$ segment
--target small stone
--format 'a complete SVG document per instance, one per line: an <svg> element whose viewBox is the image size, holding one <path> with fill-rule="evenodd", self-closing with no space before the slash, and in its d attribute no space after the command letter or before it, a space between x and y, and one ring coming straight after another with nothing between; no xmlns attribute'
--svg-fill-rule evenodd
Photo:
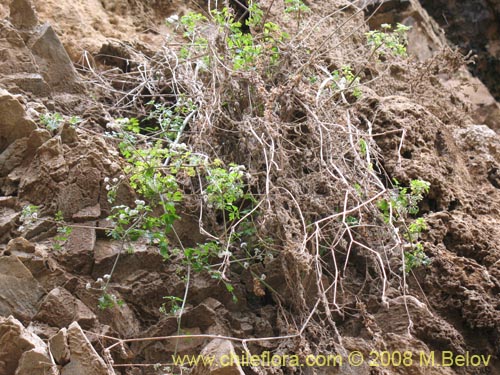
<svg viewBox="0 0 500 375"><path fill-rule="evenodd" d="M0 258L0 316L6 316L13 315L19 319L29 321L36 313L38 304L40 300L45 293L45 291L31 273L16 256L5 256Z"/></svg>
<svg viewBox="0 0 500 375"><path fill-rule="evenodd" d="M38 347L23 353L20 359L15 375L57 375L58 373L57 368L48 354L46 346L42 347Z"/></svg>
<svg viewBox="0 0 500 375"><path fill-rule="evenodd" d="M229 365L224 366L221 362L221 358L229 358L236 355L232 342L228 340L214 339L202 350L201 355L207 357L211 357L215 359L211 367L203 366L195 366L191 372L192 375L245 375L240 365L235 361L230 362Z"/></svg>
<svg viewBox="0 0 500 375"><path fill-rule="evenodd" d="M51 361L48 355L46 344L36 335L25 328L18 320L11 316L7 318L0 317L0 349L0 375L10 375L14 374L19 375L39 375L46 374L50 375L54 373L48 371L44 372L39 371L43 363L48 364L45 370L50 370Z"/></svg>
<svg viewBox="0 0 500 375"><path fill-rule="evenodd" d="M10 5L10 20L13 25L17 28L22 29L32 29L38 25L39 21L36 12L32 3L30 0L13 0Z"/></svg>
<svg viewBox="0 0 500 375"><path fill-rule="evenodd" d="M0 136L0 152L3 152L11 143L17 139L29 136L32 131L36 129L36 126L34 122L27 118L24 108L18 100L6 90L0 89L0 112L2 115L0 118L0 129L2 129L2 136Z"/></svg>
<svg viewBox="0 0 500 375"><path fill-rule="evenodd" d="M95 315L84 303L77 299L69 292L63 288L55 288L49 293L43 301L38 312L34 318L35 320L49 324L49 325L61 328L68 326L75 321L87 329L96 325L97 319Z"/></svg>
<svg viewBox="0 0 500 375"><path fill-rule="evenodd" d="M73 215L72 217L74 222L83 222L93 220L95 220L99 218L101 214L101 208L99 203L96 204L96 205L89 207L84 208Z"/></svg>
<svg viewBox="0 0 500 375"><path fill-rule="evenodd" d="M68 343L67 331L66 328L62 328L57 334L49 339L49 347L52 354L57 364L65 366L70 360L70 353Z"/></svg>
<svg viewBox="0 0 500 375"><path fill-rule="evenodd" d="M28 41L28 46L33 54L43 76L46 82L56 91L63 91L69 93L76 93L81 89L77 81L77 73L64 47L50 24L46 23L38 29L36 34Z"/></svg>
<svg viewBox="0 0 500 375"><path fill-rule="evenodd" d="M114 371L108 368L103 360L95 350L85 335L78 323L75 322L70 325L67 333L70 352L70 362L61 370L61 375L114 375Z"/></svg>
<svg viewBox="0 0 500 375"><path fill-rule="evenodd" d="M35 245L34 245L29 241L22 237L18 237L16 238L11 240L7 245L7 251L11 252L11 253L16 251L19 252L30 253L34 253L35 251Z"/></svg>

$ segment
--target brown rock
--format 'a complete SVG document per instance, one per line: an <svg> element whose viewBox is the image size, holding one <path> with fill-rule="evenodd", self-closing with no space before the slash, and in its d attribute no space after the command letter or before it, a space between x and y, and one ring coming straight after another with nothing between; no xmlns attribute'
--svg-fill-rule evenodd
<svg viewBox="0 0 500 375"><path fill-rule="evenodd" d="M66 267L79 274L87 274L91 272L93 260L93 254L96 238L95 229L91 227L95 227L95 222L90 222L82 223L87 227L73 227L72 231L64 247L64 251L57 255L58 260Z"/></svg>
<svg viewBox="0 0 500 375"><path fill-rule="evenodd" d="M0 20L0 47L2 64L0 64L0 75L2 79L16 73L24 74L35 73L33 74L39 73L35 60L31 52L27 47L23 39L17 30L6 20Z"/></svg>
<svg viewBox="0 0 500 375"><path fill-rule="evenodd" d="M199 328L192 328L188 329L183 329L181 334L186 335L186 338L182 338L163 341L145 343L144 348L141 353L147 361L152 363L161 362L170 359L170 355L175 352L182 354L194 353L199 352L200 348L205 342L205 338L199 338L189 337L189 335L198 335L202 333ZM172 333L176 332L177 327L175 327ZM136 346L138 349L140 346ZM173 319L176 320L175 316Z"/></svg>
<svg viewBox="0 0 500 375"><path fill-rule="evenodd" d="M69 327L68 332L68 341L70 352L70 362L61 370L61 375L113 375L115 374L113 370L108 368L102 358L97 353L88 340L78 323L74 322Z"/></svg>
<svg viewBox="0 0 500 375"><path fill-rule="evenodd" d="M21 323L10 315L7 319L0 316L0 375L25 374L35 375L52 374L50 371L42 372L38 371L42 368L46 370L50 370L51 361L48 355L46 344L37 336L23 327ZM27 373L27 366L30 366L33 371ZM15 371L19 367L18 372Z"/></svg>
<svg viewBox="0 0 500 375"><path fill-rule="evenodd" d="M96 205L84 208L73 215L73 221L78 222L83 222L92 220L96 220L100 217L101 213L100 203L96 204Z"/></svg>
<svg viewBox="0 0 500 375"><path fill-rule="evenodd" d="M0 83L8 89L16 93L31 93L37 96L45 97L49 96L51 92L51 88L45 81L43 77L40 73L16 73L0 78Z"/></svg>
<svg viewBox="0 0 500 375"><path fill-rule="evenodd" d="M80 288L76 293L79 299L92 309L98 318L99 322L109 326L122 337L132 337L137 336L140 332L140 324L134 312L126 302L123 306L116 306L112 308L102 309L98 308L99 300L98 300L102 295L102 291L88 290L85 288ZM123 300L122 296L117 291L113 290L112 293L118 300Z"/></svg>
<svg viewBox="0 0 500 375"><path fill-rule="evenodd" d="M35 130L36 126L33 121L29 120L26 116L24 108L19 101L6 90L0 89L0 112L2 115L0 118L0 152L3 152L11 143L17 139L29 136L32 131Z"/></svg>
<svg viewBox="0 0 500 375"><path fill-rule="evenodd" d="M33 277L31 273L22 263L17 257L13 256L0 257L0 315L5 316L12 315L21 320L30 320L36 313L38 304L40 300L45 293L44 289L40 285Z"/></svg>
<svg viewBox="0 0 500 375"><path fill-rule="evenodd" d="M208 357L213 357L215 360L213 365L209 367L201 366L194 367L191 373L193 375L245 375L241 367L238 363L231 363L225 366L221 363L221 357L230 358L231 355L235 355L234 348L230 340L214 339L202 350L201 355Z"/></svg>
<svg viewBox="0 0 500 375"><path fill-rule="evenodd" d="M30 135L28 141L28 147L29 151L35 153L36 150L45 143L51 138L51 135L49 131L45 129L35 129Z"/></svg>
<svg viewBox="0 0 500 375"><path fill-rule="evenodd" d="M51 352L57 364L62 365L66 365L70 360L70 353L68 343L67 331L66 328L62 328L57 334L50 338L49 343L50 352Z"/></svg>
<svg viewBox="0 0 500 375"><path fill-rule="evenodd" d="M35 246L30 242L24 238L23 237L20 237L13 239L8 243L7 247L7 251L13 252L15 251L29 253L34 253L35 251Z"/></svg>
<svg viewBox="0 0 500 375"><path fill-rule="evenodd" d="M78 141L78 136L75 127L66 123L65 123L61 131L61 137L63 144L72 145L77 143Z"/></svg>
<svg viewBox="0 0 500 375"><path fill-rule="evenodd" d="M29 0L13 0L10 5L10 20L15 27L21 29L31 29L37 26L39 22L38 17L31 1Z"/></svg>
<svg viewBox="0 0 500 375"><path fill-rule="evenodd" d="M28 139L26 136L25 138L15 139L0 155L0 177L6 176L23 162L28 146Z"/></svg>
<svg viewBox="0 0 500 375"><path fill-rule="evenodd" d="M213 310L205 304L201 303L195 307L186 311L183 315L182 318L181 326L187 328L194 327L198 327L203 330L207 329L211 326L216 323L216 315L214 310Z"/></svg>
<svg viewBox="0 0 500 375"><path fill-rule="evenodd" d="M4 241L10 238L9 234L16 226L16 220L20 217L20 213L15 210L11 208L5 207L0 207L0 240Z"/></svg>
<svg viewBox="0 0 500 375"><path fill-rule="evenodd" d="M23 353L20 359L15 375L58 375L57 366L53 362L48 353L45 343L44 342L44 347L38 347Z"/></svg>
<svg viewBox="0 0 500 375"><path fill-rule="evenodd" d="M77 82L77 74L67 53L55 32L49 24L44 24L29 41L28 45L32 52L43 76L46 82L55 90L70 93L75 93L81 90Z"/></svg>
<svg viewBox="0 0 500 375"><path fill-rule="evenodd" d="M83 327L87 329L95 325L97 321L95 314L82 302L76 298L64 288L55 288L46 296L41 305L39 310L34 319L48 324L54 326L61 328L69 326L72 322L76 321Z"/></svg>
<svg viewBox="0 0 500 375"><path fill-rule="evenodd" d="M135 274L144 270L150 273L155 272L161 272L165 271L166 265L157 249L149 248L146 242L141 240L132 243L126 246L122 249L123 245L119 241L97 240L94 253L94 257L95 263L91 274L96 278L108 273L113 265L117 255L121 250L120 261L117 265L112 279L116 282L127 280ZM127 251L129 248L134 251L130 252Z"/></svg>

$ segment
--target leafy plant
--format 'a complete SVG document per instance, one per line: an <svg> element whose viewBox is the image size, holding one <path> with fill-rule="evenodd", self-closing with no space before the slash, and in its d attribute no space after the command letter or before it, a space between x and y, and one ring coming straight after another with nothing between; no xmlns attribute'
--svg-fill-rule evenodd
<svg viewBox="0 0 500 375"><path fill-rule="evenodd" d="M207 198L208 204L219 210L226 210L229 214L229 219L232 220L239 218L240 214L238 207L233 203L245 197L243 189L244 183L243 184L244 170L244 166L240 166L233 164L231 164L228 170L220 167L220 161L216 160L214 163L215 167L209 170L207 177L208 184L206 188Z"/></svg>
<svg viewBox="0 0 500 375"><path fill-rule="evenodd" d="M389 53L396 56L407 56L407 51L406 47L408 42L407 37L407 33L411 28L410 26L406 26L400 23L397 23L396 27L393 31L391 24L382 24L381 26L382 30L373 30L366 33L368 44L372 45L375 51L382 55Z"/></svg>
<svg viewBox="0 0 500 375"><path fill-rule="evenodd" d="M182 17L180 22L185 27L184 37L190 41L190 45L184 46L181 50L180 57L185 59L198 58L207 69L210 65L211 60L208 48L208 41L201 31L203 26L211 23L218 28L223 36L223 47L216 59L226 62L229 58L234 70L249 70L254 68L258 60L264 56L269 57L271 65L275 64L279 57L279 43L289 36L281 31L279 26L271 22L266 22L263 26L261 32L255 34L242 32L242 23L235 19L232 10L225 8L220 10L216 9L211 11L212 20L208 20L205 16L198 13L190 13ZM247 26L256 28L261 26L264 13L256 2L252 2L249 7L249 18L245 21Z"/></svg>
<svg viewBox="0 0 500 375"><path fill-rule="evenodd" d="M164 103L156 103L153 101L147 103L154 108L144 120L153 120L157 127L145 127L144 130L154 135L158 135L166 139L173 141L177 138L178 134L183 130L185 118L197 109L191 99L184 100L178 100L173 106L168 106Z"/></svg>
<svg viewBox="0 0 500 375"><path fill-rule="evenodd" d="M412 251L404 251L404 271L407 275L414 269L422 266L426 266L430 264L431 260L427 256L424 251L422 243L416 243Z"/></svg>
<svg viewBox="0 0 500 375"><path fill-rule="evenodd" d="M20 218L22 225L18 228L21 232L27 229L31 229L34 225L39 219L39 206L33 205L28 205L24 207L23 207Z"/></svg>
<svg viewBox="0 0 500 375"><path fill-rule="evenodd" d="M285 13L296 13L298 14L303 13L310 12L310 8L301 0L285 0L285 6L286 4Z"/></svg>
<svg viewBox="0 0 500 375"><path fill-rule="evenodd" d="M64 224L64 220L63 215L61 211L58 211L55 216L55 220L57 224L57 232L58 234L54 237L54 241L53 246L55 250L61 250L66 241L68 240L70 235L72 232L72 227L69 226Z"/></svg>
<svg viewBox="0 0 500 375"><path fill-rule="evenodd" d="M430 187L430 183L424 180L412 180L410 183L410 188L400 186L399 182L396 179L394 182L395 188L392 192L392 196L389 200L385 199L382 199L376 204L382 213L385 221L389 222L392 217L398 218L400 217L404 218L408 214L417 214L419 210L418 208L418 204L423 198L424 194L428 193Z"/></svg>
<svg viewBox="0 0 500 375"><path fill-rule="evenodd" d="M332 72L333 82L334 80L333 88L337 90L345 90L350 89L350 90L355 98L358 99L361 97L362 93L361 89L359 88L360 82L360 78L353 73L352 69L349 65L345 65L340 70L336 70Z"/></svg>
<svg viewBox="0 0 500 375"><path fill-rule="evenodd" d="M424 180L410 180L410 188L402 187L397 180L394 181L395 189L390 200L385 199L380 200L377 205L382 214L385 222L396 221L400 228L404 230L404 238L407 242L406 246L409 250L404 251L404 260L402 269L405 273L409 273L413 269L420 266L429 264L430 260L425 254L423 249L423 245L420 241L420 236L423 231L428 229L424 218L417 218L406 227L405 220L409 214L414 215L419 212L418 204L429 191L430 187L430 183Z"/></svg>
<svg viewBox="0 0 500 375"><path fill-rule="evenodd" d="M59 113L58 112L54 113L44 114L40 115L40 123L44 126L50 131L52 131L56 130L63 124L64 120L63 116Z"/></svg>
<svg viewBox="0 0 500 375"><path fill-rule="evenodd" d="M408 241L412 250L404 251L404 270L407 274L412 270L417 267L423 266L427 266L430 262L430 260L424 252L423 244L419 242L420 236L423 231L428 229L424 218L418 218L411 223L408 227L407 231L404 236Z"/></svg>
<svg viewBox="0 0 500 375"><path fill-rule="evenodd" d="M102 310L115 307L121 307L124 305L124 301L117 298L114 294L104 293L98 300L98 307Z"/></svg>
<svg viewBox="0 0 500 375"><path fill-rule="evenodd" d="M160 312L166 315L174 315L179 311L181 310L181 305L183 301L183 299L175 296L166 296L162 297L169 302L164 302L159 309Z"/></svg>

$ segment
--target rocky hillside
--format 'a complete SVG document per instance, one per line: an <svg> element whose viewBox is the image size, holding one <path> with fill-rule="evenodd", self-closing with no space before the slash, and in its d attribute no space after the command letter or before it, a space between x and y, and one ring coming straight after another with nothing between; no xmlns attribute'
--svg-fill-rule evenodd
<svg viewBox="0 0 500 375"><path fill-rule="evenodd" d="M500 375L500 110L498 100L498 1L471 1L465 12L455 1L302 1L298 0L224 1L68 0L11 0L0 4L0 375L223 374L393 374ZM201 354L215 363L179 363L179 357ZM223 362L238 355L241 361Z"/></svg>

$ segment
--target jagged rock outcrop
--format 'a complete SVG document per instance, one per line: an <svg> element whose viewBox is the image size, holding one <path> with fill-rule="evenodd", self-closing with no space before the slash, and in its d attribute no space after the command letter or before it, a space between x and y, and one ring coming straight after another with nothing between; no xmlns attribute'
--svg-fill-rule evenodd
<svg viewBox="0 0 500 375"><path fill-rule="evenodd" d="M7 318L0 317L0 348L3 348L0 352L0 375L54 375L59 374L54 363L53 363L49 354L47 345L37 336L28 330L17 320L11 316Z"/></svg>
<svg viewBox="0 0 500 375"><path fill-rule="evenodd" d="M0 256L0 316L7 316L11 315L25 322L29 322L37 312L39 303L46 292L30 272L16 256Z"/></svg>

